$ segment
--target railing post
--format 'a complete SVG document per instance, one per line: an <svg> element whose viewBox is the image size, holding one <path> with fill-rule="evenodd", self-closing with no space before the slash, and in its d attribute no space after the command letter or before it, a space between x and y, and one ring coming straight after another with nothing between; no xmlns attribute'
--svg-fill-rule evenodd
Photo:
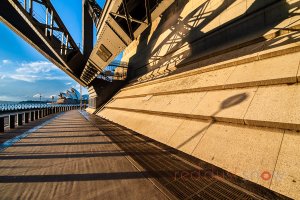
<svg viewBox="0 0 300 200"><path fill-rule="evenodd" d="M18 126L22 126L23 124L23 113L18 113Z"/></svg>
<svg viewBox="0 0 300 200"><path fill-rule="evenodd" d="M29 123L29 115L30 113L29 112L25 112L25 121L24 119L25 123Z"/></svg>
<svg viewBox="0 0 300 200"><path fill-rule="evenodd" d="M35 112L35 119L36 121L39 117L37 109Z"/></svg>
<svg viewBox="0 0 300 200"><path fill-rule="evenodd" d="M4 121L4 117L0 117L0 133L4 133L4 125L5 127Z"/></svg>
<svg viewBox="0 0 300 200"><path fill-rule="evenodd" d="M9 125L11 129L14 128L15 128L15 115L9 115Z"/></svg>
<svg viewBox="0 0 300 200"><path fill-rule="evenodd" d="M33 111L31 111L30 114L31 121L34 121L35 118L34 117L35 112Z"/></svg>

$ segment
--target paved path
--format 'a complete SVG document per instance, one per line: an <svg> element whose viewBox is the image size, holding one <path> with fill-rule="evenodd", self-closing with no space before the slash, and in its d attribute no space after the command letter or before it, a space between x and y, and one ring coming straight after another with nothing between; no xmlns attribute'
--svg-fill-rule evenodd
<svg viewBox="0 0 300 200"><path fill-rule="evenodd" d="M215 167L213 168L205 162L191 158L165 145L159 143L119 125L96 116L77 111L70 111L53 117L44 123L42 127L32 132L28 136L17 142L0 153L0 199L43 199L85 199L107 199L111 200L118 199L138 199L229 199L284 199L284 197L274 193L257 185L235 177Z"/></svg>
<svg viewBox="0 0 300 200"><path fill-rule="evenodd" d="M164 195L146 178L132 165L124 155L124 152L110 142L97 128L93 126L77 111L70 111L63 114L58 118L51 121L46 125L0 153L0 199L65 199L166 199Z"/></svg>

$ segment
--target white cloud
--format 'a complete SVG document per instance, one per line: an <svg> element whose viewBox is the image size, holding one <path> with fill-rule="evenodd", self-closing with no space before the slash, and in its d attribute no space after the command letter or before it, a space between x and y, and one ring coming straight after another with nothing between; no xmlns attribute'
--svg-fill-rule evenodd
<svg viewBox="0 0 300 200"><path fill-rule="evenodd" d="M3 62L1 63L6 64L10 64L12 62L9 60L5 59L1 61Z"/></svg>
<svg viewBox="0 0 300 200"><path fill-rule="evenodd" d="M40 98L41 95L40 94L37 94L33 95L33 98Z"/></svg>
<svg viewBox="0 0 300 200"><path fill-rule="evenodd" d="M38 78L38 76L30 75L11 75L10 78L17 80L19 80L29 82L35 82Z"/></svg>
<svg viewBox="0 0 300 200"><path fill-rule="evenodd" d="M10 78L17 80L25 81L28 82L32 82L30 83L40 80L69 80L70 78L71 77L63 76L44 76L40 75L42 76L32 75L23 75L18 74L14 75L10 75Z"/></svg>
<svg viewBox="0 0 300 200"><path fill-rule="evenodd" d="M42 78L38 80L70 80L71 78L67 76L48 76L44 77L40 77Z"/></svg>
<svg viewBox="0 0 300 200"><path fill-rule="evenodd" d="M66 85L71 85L72 83L73 82L70 82L66 83Z"/></svg>
<svg viewBox="0 0 300 200"><path fill-rule="evenodd" d="M24 62L18 63L20 62L15 62L8 60L0 60L0 66L1 68L1 63L10 63L11 67L4 72L6 73L1 73L0 76L0 80L5 79L10 79L34 83L37 81L63 81L67 83L67 84L71 83L72 79L70 76L66 75L63 74L60 69L53 64L47 61Z"/></svg>
<svg viewBox="0 0 300 200"><path fill-rule="evenodd" d="M16 69L16 72L19 73L33 74L44 73L51 72L49 71L54 70L58 68L53 64L49 62L43 61L36 61L38 62L22 63L20 68Z"/></svg>
<svg viewBox="0 0 300 200"><path fill-rule="evenodd" d="M19 101L24 100L20 97L16 96L12 96L0 95L0 101Z"/></svg>

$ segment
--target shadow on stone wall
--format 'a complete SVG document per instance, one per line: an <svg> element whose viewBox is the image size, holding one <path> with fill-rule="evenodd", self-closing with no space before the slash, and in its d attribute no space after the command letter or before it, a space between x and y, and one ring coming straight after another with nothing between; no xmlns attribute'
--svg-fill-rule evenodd
<svg viewBox="0 0 300 200"><path fill-rule="evenodd" d="M289 13L287 5L285 1L273 0L267 5L262 6L261 1L257 0L248 8L244 14L225 23L218 26L206 33L202 32L202 29L215 19L230 6L236 1L232 0L223 1L218 8L212 11L207 11L208 7L212 0L208 0L204 2L198 7L193 10L184 18L180 17L184 7L189 2L186 0L181 1L176 1L164 14L152 36L150 27L141 35L137 49L136 54L129 59L129 79L133 79L139 76L147 74L150 78L154 76L150 74L156 69L161 68L162 74L168 74L192 60L205 55L212 53L221 49L225 49L232 46L232 44L237 44L254 35L262 36L289 16L293 16L293 13ZM238 23L237 21L249 16L263 8L275 3L279 4L274 15L270 21L263 20L264 14L258 15L246 23L242 24ZM300 40L292 35L289 35L290 38L283 40L280 38L272 40L272 42L266 43L262 48L264 49L273 48L282 45L290 40ZM243 51L237 56L241 56L261 51L261 48L251 49L251 52ZM157 44L160 35L167 30L171 32L164 39ZM227 57L222 60L217 60L216 62L224 61L231 58ZM235 24L239 25L234 28L226 28ZM295 5L294 13L300 8ZM180 49L181 52L173 54Z"/></svg>

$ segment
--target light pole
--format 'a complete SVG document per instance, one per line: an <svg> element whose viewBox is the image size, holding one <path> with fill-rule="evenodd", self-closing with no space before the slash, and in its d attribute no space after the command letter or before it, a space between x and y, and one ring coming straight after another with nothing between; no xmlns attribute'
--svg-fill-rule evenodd
<svg viewBox="0 0 300 200"><path fill-rule="evenodd" d="M82 86L80 84L80 110L82 110Z"/></svg>

